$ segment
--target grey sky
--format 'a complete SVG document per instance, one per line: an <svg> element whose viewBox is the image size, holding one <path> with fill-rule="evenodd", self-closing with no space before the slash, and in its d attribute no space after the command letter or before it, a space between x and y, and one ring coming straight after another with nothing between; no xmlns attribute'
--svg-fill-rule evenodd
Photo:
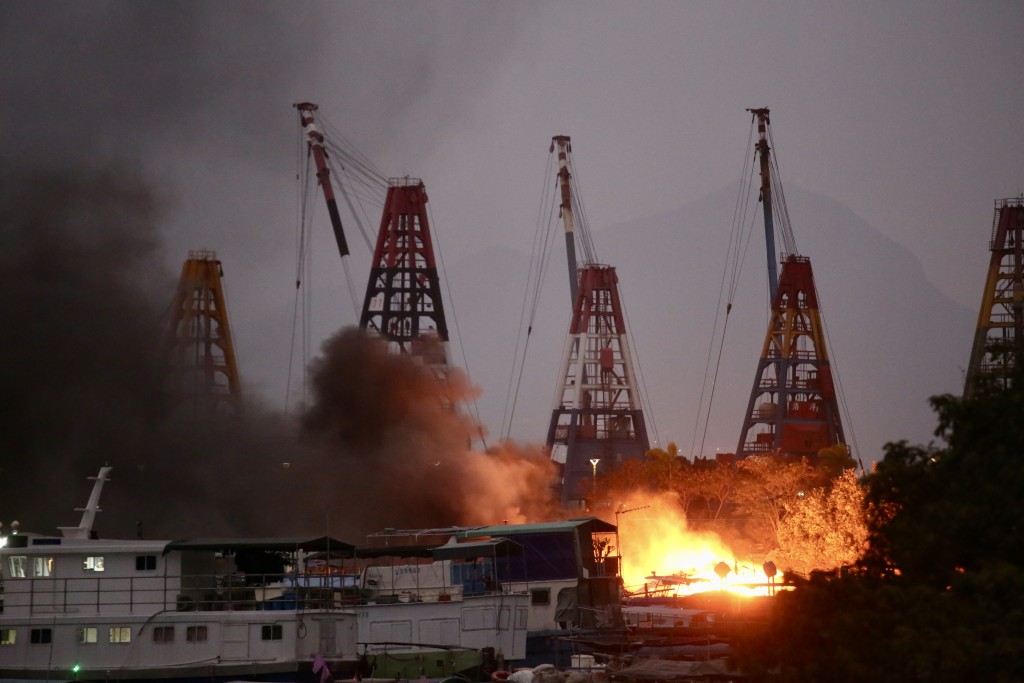
<svg viewBox="0 0 1024 683"><path fill-rule="evenodd" d="M777 156L786 186L830 197L912 252L929 280L953 302L976 312L984 279L993 200L1023 191L1024 136L1021 132L1024 5L1014 2L452 2L427 0L419 2L200 2L4 3L0 8L0 130L8 163L57 165L118 159L154 183L162 200L165 263L173 277L189 249L213 248L224 262L232 320L244 382L274 405L283 405L296 265L298 118L291 104L308 99L387 175L424 178L460 327L480 325L460 314L465 299L494 286L521 293L526 274L505 282L459 282L459 276L495 277L481 261L497 247L529 253L551 135L571 134L586 207L601 259L615 265L619 256L602 247L601 230L668 213L738 181L744 155L751 107L771 107ZM315 234L312 347L343 324L356 322L329 228L322 220ZM465 351L489 404L483 418L492 433L498 432L519 308L501 315L508 324ZM624 281L631 319L658 305L712 307L719 291L717 277L693 281L684 292L637 290ZM693 419L686 409L666 405L676 393L652 394L656 409L681 416L678 424L658 424L662 437L688 443ZM682 349L676 358L660 357L640 343L644 373L654 374L671 362L703 367L707 347ZM520 396L544 415L550 404L555 377L541 377L539 395ZM740 377L738 393L745 402L757 357L734 358ZM928 432L916 425L908 434L872 433L870 449L889 439L927 440ZM360 299L370 254L358 246L351 257ZM816 228L814 215L792 215L798 245ZM564 278L557 278L544 291L555 307L567 308ZM540 417L512 430L523 441L541 441ZM543 366L556 368L561 342L547 348ZM945 342L908 337L902 352L913 357L914 345ZM706 258L724 263L725 253L708 249ZM936 383L935 392L955 390L948 379ZM722 416L737 432L741 416ZM718 229L727 233L732 215L725 214Z"/></svg>

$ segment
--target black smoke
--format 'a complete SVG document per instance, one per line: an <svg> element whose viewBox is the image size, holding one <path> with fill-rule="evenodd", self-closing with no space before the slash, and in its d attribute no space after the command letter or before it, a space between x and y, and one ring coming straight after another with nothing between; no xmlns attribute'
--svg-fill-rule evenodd
<svg viewBox="0 0 1024 683"><path fill-rule="evenodd" d="M539 452L503 447L487 455L469 449L476 426L455 408L474 391L456 370L444 386L411 358L388 353L382 343L351 328L330 337L310 370L314 396L300 424L246 396L244 413L236 419L186 411L160 412L160 340L169 319L175 278L160 267L159 201L142 181L120 169L9 173L0 191L3 226L0 256L0 316L6 322L0 343L0 399L0 522L21 521L22 529L51 533L57 525L73 525L90 489L85 479L107 463L115 468L105 492L97 530L106 536L187 537L332 533L352 542L386 526L411 528L524 521L545 512L551 473L549 461Z"/></svg>

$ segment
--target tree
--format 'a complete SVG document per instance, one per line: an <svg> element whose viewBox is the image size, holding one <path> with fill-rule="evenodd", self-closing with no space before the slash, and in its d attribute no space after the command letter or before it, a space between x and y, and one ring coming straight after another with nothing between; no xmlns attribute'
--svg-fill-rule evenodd
<svg viewBox="0 0 1024 683"><path fill-rule="evenodd" d="M737 661L752 679L781 681L964 681L1024 681L1024 514L1024 376L1016 376L1007 387L986 384L967 400L947 395L931 399L939 420L936 434L946 446L910 446L904 441L887 444L885 458L867 479L868 546L863 558L848 568L812 574L809 579L791 579L796 589L777 596L770 622L735 642Z"/></svg>
<svg viewBox="0 0 1024 683"><path fill-rule="evenodd" d="M853 564L865 550L868 534L864 510L865 491L852 468L842 473L830 486L812 489L783 506L784 515L778 527L779 560L784 567L803 573L815 570L829 570Z"/></svg>
<svg viewBox="0 0 1024 683"><path fill-rule="evenodd" d="M738 480L732 498L740 514L747 517L753 525L761 527L759 535L763 535L770 545L778 546L778 530L787 506L795 503L800 495L824 483L823 473L816 470L805 460L793 460L770 456L745 458L737 464Z"/></svg>
<svg viewBox="0 0 1024 683"><path fill-rule="evenodd" d="M691 480L694 492L694 498L699 498L703 500L707 514L707 519L712 525L716 523L726 505L728 504L736 487L737 479L735 469L728 465L714 463L709 466L695 467L692 471Z"/></svg>

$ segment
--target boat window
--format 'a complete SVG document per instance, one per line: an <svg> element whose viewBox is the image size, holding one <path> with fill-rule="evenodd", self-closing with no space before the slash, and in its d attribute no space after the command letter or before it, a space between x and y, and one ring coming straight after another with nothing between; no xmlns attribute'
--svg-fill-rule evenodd
<svg viewBox="0 0 1024 683"><path fill-rule="evenodd" d="M109 628L109 642L113 644L127 644L131 642L131 627L117 626Z"/></svg>
<svg viewBox="0 0 1024 683"><path fill-rule="evenodd" d="M0 629L0 646L15 645L16 639L16 629Z"/></svg>
<svg viewBox="0 0 1024 683"><path fill-rule="evenodd" d="M31 629L30 634L30 642L33 644L50 644L52 641L52 629L48 628L40 628L38 629Z"/></svg>
<svg viewBox="0 0 1024 683"><path fill-rule="evenodd" d="M551 588L530 588L531 600L531 605L546 605L550 604L550 596Z"/></svg>
<svg viewBox="0 0 1024 683"><path fill-rule="evenodd" d="M27 576L28 558L25 556L11 556L9 559L9 574L10 578L24 578Z"/></svg>
<svg viewBox="0 0 1024 683"><path fill-rule="evenodd" d="M186 639L189 642L197 642L206 641L208 636L207 626L203 625L203 626L187 626Z"/></svg>
<svg viewBox="0 0 1024 683"><path fill-rule="evenodd" d="M103 572L105 568L103 556L88 556L83 561L83 570L87 572Z"/></svg>
<svg viewBox="0 0 1024 683"><path fill-rule="evenodd" d="M53 572L54 558L52 557L33 557L33 577L47 577L51 576Z"/></svg>
<svg viewBox="0 0 1024 683"><path fill-rule="evenodd" d="M156 555L141 555L136 557L136 571L147 571L156 569Z"/></svg>
<svg viewBox="0 0 1024 683"><path fill-rule="evenodd" d="M172 643L174 640L174 626L162 626L160 627L154 627L153 632L153 642L158 643Z"/></svg>
<svg viewBox="0 0 1024 683"><path fill-rule="evenodd" d="M97 643L98 637L98 629L95 627L81 627L76 629L76 639L79 644L93 644Z"/></svg>
<svg viewBox="0 0 1024 683"><path fill-rule="evenodd" d="M262 625L262 640L266 641L271 640L282 640L283 636L283 632L282 625L278 624L274 624L270 625Z"/></svg>

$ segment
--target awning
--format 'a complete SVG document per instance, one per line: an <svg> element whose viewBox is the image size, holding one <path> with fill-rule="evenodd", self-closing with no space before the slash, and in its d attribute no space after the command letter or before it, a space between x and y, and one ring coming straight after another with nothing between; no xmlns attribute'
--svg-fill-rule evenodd
<svg viewBox="0 0 1024 683"><path fill-rule="evenodd" d="M454 537L444 545L431 549L435 560L467 559L487 557L523 555L523 546L506 538L495 538L479 541L457 542Z"/></svg>

